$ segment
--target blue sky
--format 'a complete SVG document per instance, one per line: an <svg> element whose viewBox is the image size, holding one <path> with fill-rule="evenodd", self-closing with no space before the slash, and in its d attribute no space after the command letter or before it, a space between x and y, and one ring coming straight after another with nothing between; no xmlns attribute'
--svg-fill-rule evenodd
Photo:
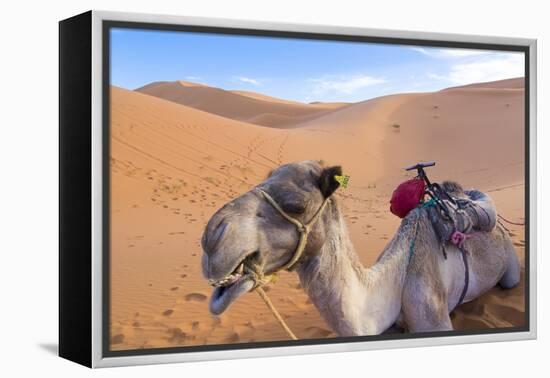
<svg viewBox="0 0 550 378"><path fill-rule="evenodd" d="M394 93L432 91L458 85L523 76L524 69L523 54L506 52L458 49L450 49L348 42L320 41L262 37L219 35L199 33L159 31L129 29L111 29L111 84L132 90L154 81L187 80L225 89L249 90L281 98L305 102L320 101L347 101L354 102Z"/></svg>

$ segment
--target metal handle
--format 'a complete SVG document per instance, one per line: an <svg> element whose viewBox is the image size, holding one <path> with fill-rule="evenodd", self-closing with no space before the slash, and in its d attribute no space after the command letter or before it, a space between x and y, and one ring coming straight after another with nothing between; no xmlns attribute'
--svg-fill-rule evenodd
<svg viewBox="0 0 550 378"><path fill-rule="evenodd" d="M436 162L434 161L430 161L432 162L420 162L412 166L410 166L404 169L407 171L422 169L428 167L430 167L435 166Z"/></svg>

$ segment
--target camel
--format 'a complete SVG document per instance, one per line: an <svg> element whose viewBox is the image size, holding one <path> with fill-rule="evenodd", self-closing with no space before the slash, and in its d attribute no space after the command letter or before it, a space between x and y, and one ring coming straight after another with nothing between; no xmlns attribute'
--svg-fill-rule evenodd
<svg viewBox="0 0 550 378"><path fill-rule="evenodd" d="M305 223L314 216L325 201L327 205L312 226L301 257L290 269L298 274L302 286L322 317L333 331L341 336L377 335L398 324L407 332L445 331L453 329L450 313L456 306L464 286L465 269L460 250L452 245L445 245L447 259L441 252L442 247L428 218L427 210L421 207L414 209L403 219L394 236L382 251L376 263L368 269L362 266L352 244L343 215L333 194L339 185L333 177L342 173L341 167L322 167L317 161L302 161L281 166L270 173L267 179L254 188L224 205L209 220L202 238L202 271L214 288L208 307L213 314L221 314L240 296L256 287L258 277L265 277L286 267L295 254L300 237L297 227L286 219L261 193L268 193L284 212ZM511 240L504 228L497 226L490 232L477 232L464 242L469 254L470 277L468 289L463 302L470 302L498 284L505 289L518 285L520 278L520 266ZM413 254L410 248L415 237Z"/></svg>

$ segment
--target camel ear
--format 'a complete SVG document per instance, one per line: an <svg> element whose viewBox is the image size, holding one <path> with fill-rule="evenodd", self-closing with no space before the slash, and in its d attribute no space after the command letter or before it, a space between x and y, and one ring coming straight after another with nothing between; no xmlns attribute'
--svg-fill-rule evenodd
<svg viewBox="0 0 550 378"><path fill-rule="evenodd" d="M340 185L340 184L335 178L336 175L341 176L342 174L342 170L341 166L334 166L323 169L319 181L319 186L321 191L325 198L326 198L333 194Z"/></svg>

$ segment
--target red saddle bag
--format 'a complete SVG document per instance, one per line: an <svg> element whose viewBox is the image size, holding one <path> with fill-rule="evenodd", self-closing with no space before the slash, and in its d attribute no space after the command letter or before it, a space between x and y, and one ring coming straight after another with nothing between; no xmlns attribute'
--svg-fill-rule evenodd
<svg viewBox="0 0 550 378"><path fill-rule="evenodd" d="M415 178L402 183L394 190L390 202L390 211L395 215L401 218L403 218L413 209L419 204L423 197L425 188L425 181L419 178Z"/></svg>

